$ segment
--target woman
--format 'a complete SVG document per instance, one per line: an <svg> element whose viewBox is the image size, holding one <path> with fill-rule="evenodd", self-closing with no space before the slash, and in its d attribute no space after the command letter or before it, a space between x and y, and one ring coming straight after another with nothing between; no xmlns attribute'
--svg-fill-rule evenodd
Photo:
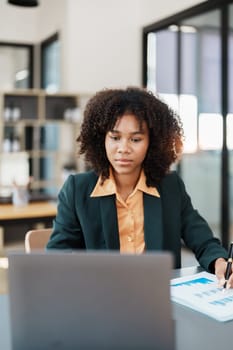
<svg viewBox="0 0 233 350"><path fill-rule="evenodd" d="M84 154L87 161L93 170L85 173L70 176L65 183L59 194L58 201L58 212L54 223L53 232L47 246L48 249L57 249L118 250L122 253L135 253L140 254L147 251L166 250L173 252L176 268L181 267L181 239L193 251L201 266L206 270L215 273L220 281L220 285L224 284L224 275L226 268L227 253L213 235L207 223L192 206L190 198L186 192L184 184L176 172L171 172L169 167L181 157L183 132L179 117L164 103L151 93L139 88L127 88L125 89L107 89L99 92L91 98L86 107L80 135L77 140L80 144L80 154ZM233 285L232 275L228 283L228 287Z"/></svg>

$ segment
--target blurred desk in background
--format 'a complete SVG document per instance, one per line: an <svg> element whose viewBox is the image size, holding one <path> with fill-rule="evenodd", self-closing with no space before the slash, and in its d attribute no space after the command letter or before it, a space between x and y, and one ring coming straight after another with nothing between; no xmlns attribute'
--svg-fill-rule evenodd
<svg viewBox="0 0 233 350"><path fill-rule="evenodd" d="M33 228L37 228L39 226L48 227L52 227L52 222L57 212L57 205L55 202L45 201L39 202L32 202L25 206L17 207L11 204L0 204L0 250L8 239L14 239L16 238L20 239L24 239L24 236L27 231Z"/></svg>

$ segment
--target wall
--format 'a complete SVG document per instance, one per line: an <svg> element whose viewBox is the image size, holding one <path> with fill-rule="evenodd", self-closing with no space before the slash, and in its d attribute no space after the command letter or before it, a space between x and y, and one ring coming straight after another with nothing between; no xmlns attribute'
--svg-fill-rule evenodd
<svg viewBox="0 0 233 350"><path fill-rule="evenodd" d="M196 5L208 1L188 0L180 0L176 1L168 0L141 0L140 3L140 15L141 25L144 26L155 22L167 17L175 14L183 10L187 9Z"/></svg>
<svg viewBox="0 0 233 350"><path fill-rule="evenodd" d="M79 90L92 92L104 87L132 85L141 85L142 27L158 19L199 3L201 1L187 0L180 1L156 0L117 0L119 1L107 0L90 1L84 0L68 0L68 7L69 20L66 25L67 37L66 45L67 53L64 58L63 65L64 76L63 85L66 90Z"/></svg>
<svg viewBox="0 0 233 350"><path fill-rule="evenodd" d="M61 34L61 42L62 54L61 61L62 83L61 90L93 92L104 87L114 86L141 85L141 67L142 47L141 43L142 33L142 27L174 13L202 2L195 0L181 0L177 1L169 0L97 0L40 0L40 6L36 8L24 8L7 4L7 0L0 0L0 41L6 41L36 43L52 35L58 30ZM40 57L38 52L36 58Z"/></svg>
<svg viewBox="0 0 233 350"><path fill-rule="evenodd" d="M87 4L86 0L70 0L69 2L68 45L68 51L70 54L66 56L66 60L65 64L67 73L66 80L64 81L66 89L75 89L87 91L94 91L107 86L117 86L127 84L134 84L140 82L140 69L138 69L139 60L137 54L141 55L139 50L140 46L140 31L138 27L139 17L139 8L140 0L121 0L117 1L101 0ZM134 2L134 7L132 10L132 2Z"/></svg>
<svg viewBox="0 0 233 350"><path fill-rule="evenodd" d="M27 8L11 5L7 3L7 0L0 0L0 41L19 42L27 43L31 43L35 42L37 32L37 28L38 10L35 8Z"/></svg>

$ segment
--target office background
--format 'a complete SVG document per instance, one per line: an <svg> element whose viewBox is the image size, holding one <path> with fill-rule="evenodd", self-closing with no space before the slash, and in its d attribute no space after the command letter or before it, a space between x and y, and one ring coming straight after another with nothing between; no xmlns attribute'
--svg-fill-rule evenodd
<svg viewBox="0 0 233 350"><path fill-rule="evenodd" d="M193 137L189 131L199 127L200 118L196 124L187 124L187 118L192 118L191 113L197 73L196 60L200 50L196 45L193 33L182 32L186 50L180 52L186 60L183 76L189 77L183 82L185 86L178 91L174 76L181 68L181 64L177 58L174 45L176 34L174 27L171 36L166 30L172 23L160 23L165 19L202 4L219 3L221 1L167 0L121 0L117 1L109 0L40 0L40 5L35 8L24 8L9 5L6 0L0 0L0 42L29 45L33 46L33 57L32 76L28 86L35 88L47 87L52 91L60 91L64 93L77 94L81 93L90 94L105 87L135 85L145 85L163 94L163 98L172 93L168 102L177 109L175 98L178 93L193 92L185 110L187 139ZM233 215L231 201L233 194L231 183L231 162L225 162L226 153L222 152L223 129L221 122L221 74L222 70L221 49L221 12L217 7L204 14L194 14L186 19L179 19L179 25L190 29L196 25L208 27L208 32L212 28L215 32L215 38L207 39L203 46L207 48L206 54L217 69L210 71L210 75L204 75L209 65L203 68L202 106L207 101L213 110L204 107L202 112L212 114L212 119L202 129L202 139L204 143L211 130L215 132L211 146L206 145L192 149L185 154L178 170L184 178L195 205L210 224L216 235L221 238L224 230L224 245L233 237L231 229ZM145 77L145 45L143 31L148 35L157 33L158 52L157 63L161 75L154 79L149 76ZM56 84L49 85L42 73L41 58L42 49L51 43L55 44L53 54L59 53L59 59L58 68L59 72L52 77ZM44 158L41 169L47 169L45 176L49 177L53 169L52 163ZM55 139L57 126L52 125L47 130L48 140ZM12 85L2 78L0 85L1 90L12 90ZM227 10L230 15L229 25L232 29L232 3ZM210 91L210 102L205 91ZM7 75L4 68L0 76ZM231 159L231 148L227 158ZM150 38L150 44L153 40L153 34ZM57 147L54 143L48 147ZM223 162L225 175L223 179ZM146 50L152 49L147 46ZM174 90L172 84L176 85Z"/></svg>
<svg viewBox="0 0 233 350"><path fill-rule="evenodd" d="M137 85L141 84L142 46L142 28L150 23L194 5L201 2L192 0L182 0L176 1L166 0L162 1L156 0L100 0L96 1L90 0L40 0L40 6L33 8L21 8L7 4L7 0L0 0L0 41L15 42L21 42L31 44L39 43L53 35L54 33L59 32L61 45L61 91L80 91L93 92L106 86L115 86L132 84ZM40 87L37 79L34 87Z"/></svg>

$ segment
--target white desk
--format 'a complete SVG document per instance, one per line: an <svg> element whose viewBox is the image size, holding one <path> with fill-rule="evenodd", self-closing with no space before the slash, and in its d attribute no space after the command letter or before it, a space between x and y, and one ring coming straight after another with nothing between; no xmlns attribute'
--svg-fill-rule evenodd
<svg viewBox="0 0 233 350"><path fill-rule="evenodd" d="M10 336L10 328L9 309L9 304L8 295L0 295L0 349L3 350L9 350L11 349Z"/></svg>
<svg viewBox="0 0 233 350"><path fill-rule="evenodd" d="M173 314L175 322L176 346L176 350L203 350L207 349L216 350L228 350L231 348L232 340L233 321L225 323L218 322L202 314L185 307L177 304L173 304ZM5 350L11 350L10 339L9 307L8 295L0 295L0 349ZM191 274L195 272L195 269L191 268L187 268L174 271L174 278L185 274Z"/></svg>

